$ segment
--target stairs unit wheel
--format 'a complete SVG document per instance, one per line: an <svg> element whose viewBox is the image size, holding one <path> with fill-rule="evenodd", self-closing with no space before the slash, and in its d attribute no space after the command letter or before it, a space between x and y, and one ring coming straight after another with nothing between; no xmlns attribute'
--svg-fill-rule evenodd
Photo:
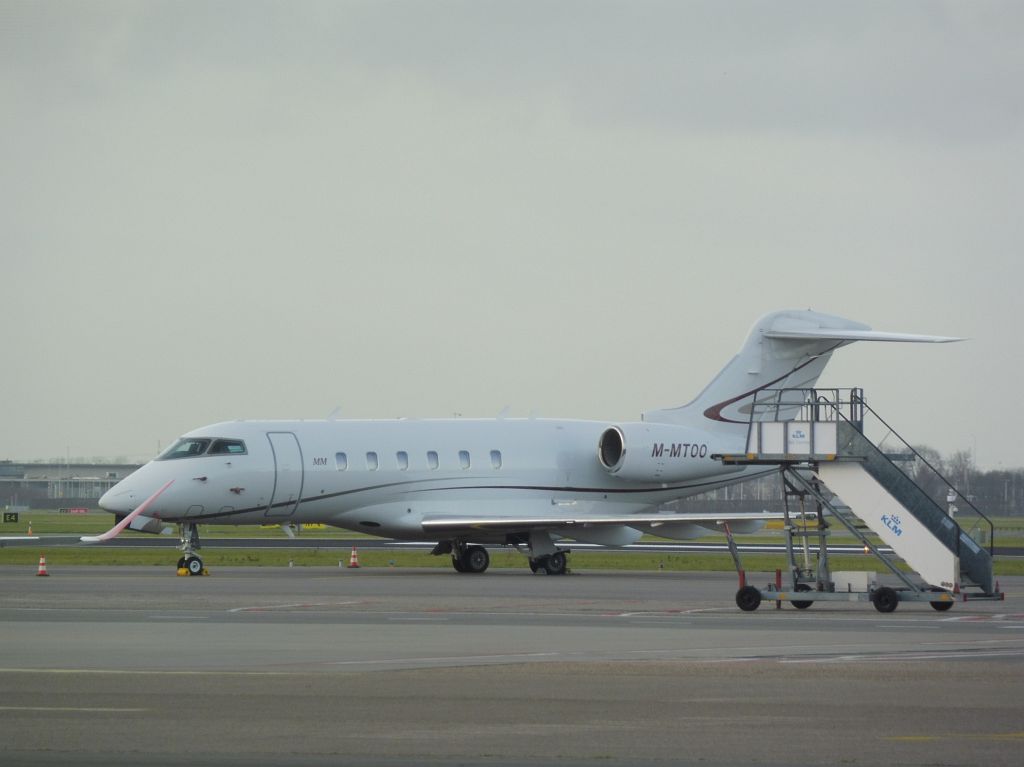
<svg viewBox="0 0 1024 767"><path fill-rule="evenodd" d="M942 601L935 601L929 602L930 605L934 610L942 612L951 609L954 603L952 600L944 600ZM949 594L946 590L936 587L931 587L930 591L936 593Z"/></svg>
<svg viewBox="0 0 1024 767"><path fill-rule="evenodd" d="M808 608L813 604L813 600L791 600L790 602L794 608L803 610ZM797 583L795 590L799 592L808 592L812 590L810 586L805 583Z"/></svg>
<svg viewBox="0 0 1024 767"><path fill-rule="evenodd" d="M886 586L877 589L872 595L872 602L879 613L890 613L894 611L898 605L899 601L899 595L895 590Z"/></svg>
<svg viewBox="0 0 1024 767"><path fill-rule="evenodd" d="M762 600L760 590L753 586L747 585L737 591L735 599L737 605L741 610L749 612L757 610Z"/></svg>

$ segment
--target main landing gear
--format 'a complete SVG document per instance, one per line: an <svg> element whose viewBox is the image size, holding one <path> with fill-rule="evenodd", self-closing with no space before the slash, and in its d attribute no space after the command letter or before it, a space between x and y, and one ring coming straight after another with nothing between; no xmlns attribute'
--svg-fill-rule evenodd
<svg viewBox="0 0 1024 767"><path fill-rule="evenodd" d="M180 545L183 555L178 561L177 568L178 575L200 576L209 574L197 552L201 547L197 524L184 522L179 525Z"/></svg>
<svg viewBox="0 0 1024 767"><path fill-rule="evenodd" d="M483 546L475 545L468 545L457 542L453 545L451 554L453 567L457 572L478 574L486 571L489 565L489 554Z"/></svg>
<svg viewBox="0 0 1024 767"><path fill-rule="evenodd" d="M462 540L440 541L431 553L437 555L450 554L453 568L460 573L481 574L489 568L490 557L486 548L476 544L471 545ZM530 569L534 573L541 573L551 575L565 575L568 571L568 549L557 549L550 545L545 547L549 553L533 556L535 548L526 548L520 544L516 544L517 549L527 555Z"/></svg>
<svg viewBox="0 0 1024 767"><path fill-rule="evenodd" d="M564 575L568 569L568 563L566 552L560 551L554 553L536 558L529 558L529 565L532 572L535 573L542 572L549 575Z"/></svg>

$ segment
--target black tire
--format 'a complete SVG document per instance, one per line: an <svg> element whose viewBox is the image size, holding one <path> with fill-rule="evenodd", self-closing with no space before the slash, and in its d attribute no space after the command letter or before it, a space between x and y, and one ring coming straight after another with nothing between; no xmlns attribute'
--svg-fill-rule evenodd
<svg viewBox="0 0 1024 767"><path fill-rule="evenodd" d="M185 566L191 576L198 576L203 574L203 565L202 560L198 557L190 557L186 559Z"/></svg>
<svg viewBox="0 0 1024 767"><path fill-rule="evenodd" d="M451 559L453 567L457 572L462 573L466 572L464 564L461 558L457 555L453 554Z"/></svg>
<svg viewBox="0 0 1024 767"><path fill-rule="evenodd" d="M803 610L808 608L813 604L813 600L791 600L791 603L794 608ZM804 583L797 583L795 589L797 592L808 592L812 590L808 584Z"/></svg>
<svg viewBox="0 0 1024 767"><path fill-rule="evenodd" d="M876 610L881 613L891 613L896 609L899 603L899 595L895 590L889 587L884 586L877 589L873 594L871 598Z"/></svg>
<svg viewBox="0 0 1024 767"><path fill-rule="evenodd" d="M548 575L565 575L567 568L567 558L563 552L557 552L554 554L542 558L542 566Z"/></svg>
<svg viewBox="0 0 1024 767"><path fill-rule="evenodd" d="M183 556L181 557L180 557L177 564L177 569L181 569L186 567L187 558Z"/></svg>
<svg viewBox="0 0 1024 767"><path fill-rule="evenodd" d="M741 610L749 612L757 610L762 600L760 590L753 586L747 585L737 591L735 599L737 605Z"/></svg>
<svg viewBox="0 0 1024 767"><path fill-rule="evenodd" d="M528 558L529 567L532 573L536 574L540 568L540 565L536 559L532 558Z"/></svg>
<svg viewBox="0 0 1024 767"><path fill-rule="evenodd" d="M478 574L485 572L489 565L489 555L486 549L482 546L471 546L466 549L462 558L462 563L464 572Z"/></svg>
<svg viewBox="0 0 1024 767"><path fill-rule="evenodd" d="M951 609L955 601L951 599L948 601L935 601L929 602L930 606L935 610L941 612ZM934 587L929 590L938 593L944 593L949 594L946 590Z"/></svg>

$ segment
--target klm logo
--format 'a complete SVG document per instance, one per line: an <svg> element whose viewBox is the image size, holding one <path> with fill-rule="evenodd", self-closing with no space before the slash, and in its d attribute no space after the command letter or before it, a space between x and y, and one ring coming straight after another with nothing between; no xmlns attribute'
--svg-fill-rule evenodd
<svg viewBox="0 0 1024 767"><path fill-rule="evenodd" d="M903 532L901 520L897 515L882 515L881 522L897 536L901 536Z"/></svg>

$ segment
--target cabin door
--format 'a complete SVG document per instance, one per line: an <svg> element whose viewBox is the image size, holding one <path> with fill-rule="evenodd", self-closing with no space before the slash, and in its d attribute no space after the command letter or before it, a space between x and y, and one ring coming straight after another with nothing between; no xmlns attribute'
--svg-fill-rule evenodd
<svg viewBox="0 0 1024 767"><path fill-rule="evenodd" d="M271 432L267 434L271 446L275 467L275 479L273 492L266 513L267 517L288 517L293 514L299 502L303 485L303 465L301 449L296 436L289 432Z"/></svg>

